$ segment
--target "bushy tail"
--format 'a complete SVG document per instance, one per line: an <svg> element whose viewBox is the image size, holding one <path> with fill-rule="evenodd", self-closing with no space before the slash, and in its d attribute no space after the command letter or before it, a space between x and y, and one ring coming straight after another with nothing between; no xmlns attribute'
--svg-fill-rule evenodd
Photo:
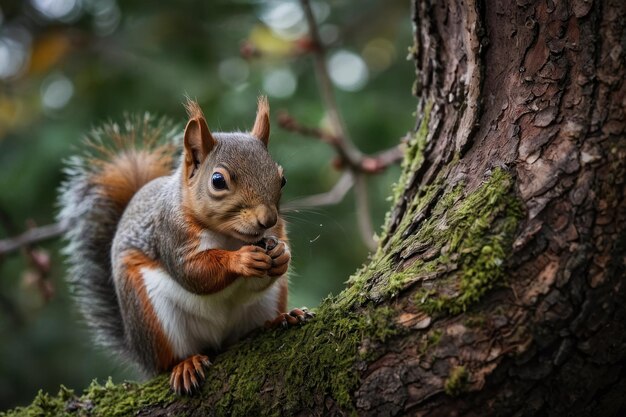
<svg viewBox="0 0 626 417"><path fill-rule="evenodd" d="M67 246L63 249L68 259L68 281L79 308L95 336L97 343L120 353L125 353L124 331L119 307L112 278L110 252L117 225L125 208L135 193L144 185L153 179L170 173L173 165L175 128L169 121L163 119L158 121L147 114L143 117L127 118L122 128L118 124L110 123L93 130L87 138L87 151L82 155L68 159L65 171L67 178L61 187L59 199L60 211L57 219L66 227Z"/></svg>

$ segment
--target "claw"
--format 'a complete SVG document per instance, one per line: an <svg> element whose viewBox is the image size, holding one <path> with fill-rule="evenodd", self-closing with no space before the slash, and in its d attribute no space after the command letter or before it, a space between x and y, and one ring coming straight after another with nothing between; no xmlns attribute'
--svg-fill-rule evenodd
<svg viewBox="0 0 626 417"><path fill-rule="evenodd" d="M273 320L266 322L266 327L270 328L274 328L279 327L286 328L297 325L302 325L314 317L314 314L305 308L301 309L292 309L289 313L281 313Z"/></svg>
<svg viewBox="0 0 626 417"><path fill-rule="evenodd" d="M205 379L205 375L204 368L208 367L210 364L208 357L201 355L193 355L180 362L173 369L170 376L170 387L177 395L190 395L199 390Z"/></svg>
<svg viewBox="0 0 626 417"><path fill-rule="evenodd" d="M304 315L306 319L310 319L315 317L315 313L311 311L306 307L302 307L301 309L304 313Z"/></svg>

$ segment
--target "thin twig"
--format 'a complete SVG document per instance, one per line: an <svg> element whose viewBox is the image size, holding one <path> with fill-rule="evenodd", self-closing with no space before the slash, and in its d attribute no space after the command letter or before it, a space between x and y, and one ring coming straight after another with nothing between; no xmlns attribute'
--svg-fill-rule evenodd
<svg viewBox="0 0 626 417"><path fill-rule="evenodd" d="M30 246L30 245L55 238L59 236L65 231L66 227L60 223L55 223L49 225L37 227L28 230L20 235L13 237L0 240L0 255L3 255L17 251L22 248Z"/></svg>
<svg viewBox="0 0 626 417"><path fill-rule="evenodd" d="M340 165L347 165L348 170L352 173L355 183L359 186L355 187L356 209L361 232L364 242L370 250L374 250L376 246L373 240L372 224L369 210L367 188L364 183L363 161L364 157L361 151L355 146L351 140L336 102L332 85L326 64L325 49L320 37L315 19L309 0L300 0L309 29L309 33L313 46L312 51L314 59L314 66L321 93L328 115L332 132L332 138L330 142L340 155Z"/></svg>
<svg viewBox="0 0 626 417"><path fill-rule="evenodd" d="M352 187L354 183L354 177L350 171L346 170L330 191L306 197L287 203L282 209L285 211L293 211L301 208L334 205L342 201L346 194Z"/></svg>
<svg viewBox="0 0 626 417"><path fill-rule="evenodd" d="M32 284L36 286L45 302L49 301L54 297L55 289L53 284L49 279L51 268L50 255L46 250L35 248L31 243L23 246L22 251L28 260L31 267L24 272L24 279L26 279ZM36 229L36 225L33 220L28 220L29 230Z"/></svg>
<svg viewBox="0 0 626 417"><path fill-rule="evenodd" d="M402 161L404 157L405 146L404 144L400 144L370 156L366 156L362 159L360 168L363 172L372 174L381 172L391 165L394 165Z"/></svg>
<svg viewBox="0 0 626 417"><path fill-rule="evenodd" d="M322 129L303 125L287 112L283 110L278 115L277 120L280 127L288 131L294 132L304 136L307 136L317 138L334 147L339 147L340 139L336 136Z"/></svg>
<svg viewBox="0 0 626 417"><path fill-rule="evenodd" d="M278 116L278 123L283 129L300 134L305 136L317 138L328 144L334 148L338 154L340 168L350 163L341 142L340 138L322 129L303 125L299 122L286 111L281 111ZM368 174L377 174L381 172L391 165L395 164L402 160L404 155L404 144L401 143L388 149L372 155L362 155L355 165L349 165L353 171L359 171Z"/></svg>
<svg viewBox="0 0 626 417"><path fill-rule="evenodd" d="M340 141L347 158L353 165L362 157L361 153L354 145L351 141L335 99L332 85L326 64L325 49L320 37L317 26L309 0L300 0L307 22L309 30L309 34L314 46L312 50L314 58L315 70L320 87L321 92L334 134Z"/></svg>

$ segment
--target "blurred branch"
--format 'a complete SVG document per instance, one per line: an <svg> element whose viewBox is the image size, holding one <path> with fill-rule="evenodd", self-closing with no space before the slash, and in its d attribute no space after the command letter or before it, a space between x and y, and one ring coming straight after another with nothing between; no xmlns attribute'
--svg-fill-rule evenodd
<svg viewBox="0 0 626 417"><path fill-rule="evenodd" d="M55 223L49 225L31 228L25 232L17 236L0 240L0 255L5 255L27 247L33 244L59 237L65 230L65 226L59 223Z"/></svg>
<svg viewBox="0 0 626 417"><path fill-rule="evenodd" d="M45 302L51 300L54 295L55 289L52 283L49 279L51 268L50 255L46 250L34 248L34 244L60 236L66 228L64 224L58 223L36 227L32 221L27 231L17 236L0 240L0 259L8 254L21 250L28 262L29 266L23 273L23 279L27 285L36 287ZM6 212L0 210L3 223L7 231L13 231L15 228ZM3 302L3 309L10 311L11 306Z"/></svg>
<svg viewBox="0 0 626 417"><path fill-rule="evenodd" d="M405 143L403 142L393 147L370 156L365 156L361 161L360 167L363 172L372 174L381 172L391 165L399 164L404 159Z"/></svg>
<svg viewBox="0 0 626 417"><path fill-rule="evenodd" d="M333 87L327 67L326 62L326 50L321 40L313 12L309 0L300 0L307 22L312 45L311 49L314 59L315 71L320 87L321 94L329 117L331 127L338 143L351 165L356 165L361 156L361 152L354 146L349 136L335 99Z"/></svg>
<svg viewBox="0 0 626 417"><path fill-rule="evenodd" d="M307 126L300 123L287 112L283 110L278 116L278 123L283 129L306 136L317 138L333 147L336 151L339 157L337 169L349 165L352 171L357 171L366 174L375 174L379 173L388 167L401 161L404 155L403 143L373 155L367 155L361 154L353 166L349 158L340 138L332 134L321 129Z"/></svg>
<svg viewBox="0 0 626 417"><path fill-rule="evenodd" d="M339 140L336 136L324 131L324 130L317 128L306 126L300 123L287 112L283 110L278 114L278 123L283 129L306 136L317 138L334 147L339 148ZM336 150L341 151L341 148Z"/></svg>
<svg viewBox="0 0 626 417"><path fill-rule="evenodd" d="M292 211L300 208L325 206L337 204L342 201L347 193L354 184L354 177L350 171L345 171L343 174L331 190L325 193L313 195L289 202L284 207L284 211Z"/></svg>

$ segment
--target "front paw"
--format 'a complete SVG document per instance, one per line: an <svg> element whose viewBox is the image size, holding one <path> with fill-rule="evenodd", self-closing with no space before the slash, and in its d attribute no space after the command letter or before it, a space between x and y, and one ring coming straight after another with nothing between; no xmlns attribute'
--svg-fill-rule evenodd
<svg viewBox="0 0 626 417"><path fill-rule="evenodd" d="M242 247L236 252L236 256L233 269L238 275L246 277L261 277L267 275L269 270L272 268L272 259L262 248L255 246L248 245Z"/></svg>
<svg viewBox="0 0 626 417"><path fill-rule="evenodd" d="M267 274L272 277L275 277L283 275L287 272L289 264L291 258L290 251L287 245L284 242L280 241L275 247L270 250L266 253L271 257L271 267Z"/></svg>

